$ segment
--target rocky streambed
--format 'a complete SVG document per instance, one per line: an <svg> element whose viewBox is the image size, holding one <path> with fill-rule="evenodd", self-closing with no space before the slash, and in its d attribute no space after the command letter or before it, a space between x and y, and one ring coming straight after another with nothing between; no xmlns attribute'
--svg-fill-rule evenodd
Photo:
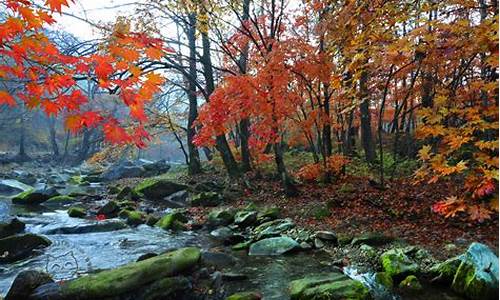
<svg viewBox="0 0 500 300"><path fill-rule="evenodd" d="M113 166L103 172L78 168L37 175L18 174L0 182L0 220L0 294L10 299L498 299L498 258L487 246L473 242L465 253L443 262L439 261L418 245L409 245L396 238L368 232L358 236L344 236L328 231L313 231L298 227L292 220L282 216L279 207L257 207L250 203L245 208L233 209L221 187L211 183L184 184L159 177L145 179L132 186L117 186L110 179L153 175L169 169L162 163L157 167L129 163ZM194 219L189 208L194 207L209 207L203 222Z"/></svg>

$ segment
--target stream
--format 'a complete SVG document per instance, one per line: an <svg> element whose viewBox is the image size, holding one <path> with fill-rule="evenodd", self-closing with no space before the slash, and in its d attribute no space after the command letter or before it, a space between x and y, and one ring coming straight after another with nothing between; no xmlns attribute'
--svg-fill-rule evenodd
<svg viewBox="0 0 500 300"><path fill-rule="evenodd" d="M158 253L181 247L195 246L207 251L217 245L205 230L172 232L144 225L103 232L95 232L86 229L96 226L112 226L120 222L118 218L101 221L68 217L65 209L29 208L13 205L8 197L1 197L0 202L0 221L16 215L26 225L25 232L43 235L52 241L52 245L41 250L39 254L27 259L9 264L0 264L0 295L5 295L17 274L24 270L39 269L51 274L56 281L72 279L81 275L117 267L135 261L142 255L149 253ZM278 300L290 299L287 290L289 282L312 273L339 271L338 267L333 266L331 257L325 251L312 251L280 256L248 256L244 251L236 252L224 247L223 251L234 258L234 262L223 270L227 273L244 274L248 279L228 282L223 285L228 294L242 291L259 290L265 299ZM374 281L374 273L358 273L354 266L343 268L345 274L362 282L370 288L372 296L376 299L398 300L404 298L390 293ZM425 287L421 293L406 299L446 299L448 292ZM74 233L76 229L80 233ZM461 299L455 297L449 299Z"/></svg>

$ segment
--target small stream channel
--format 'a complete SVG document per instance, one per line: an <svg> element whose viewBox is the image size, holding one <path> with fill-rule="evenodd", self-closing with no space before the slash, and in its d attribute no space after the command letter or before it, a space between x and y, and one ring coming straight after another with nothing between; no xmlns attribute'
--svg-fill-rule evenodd
<svg viewBox="0 0 500 300"><path fill-rule="evenodd" d="M17 274L22 270L39 269L48 272L57 280L68 280L84 274L117 267L132 262L145 253L161 253L178 247L195 246L207 250L213 247L214 243L205 231L168 232L161 229L144 225L105 232L94 232L71 234L58 233L64 229L85 228L89 226L112 224L119 221L112 219L103 221L69 218L65 210L34 209L28 210L11 204L9 198L3 197L0 201L0 220L16 215L26 224L26 232L41 234L52 240L52 245L40 251L39 255L16 263L0 265L0 295L5 295ZM244 252L233 252L223 249L235 257L235 263L227 267L223 272L232 272L246 275L248 279L226 283L224 286L228 294L240 291L259 290L266 300L289 300L287 290L289 282L312 273L339 271L339 269L331 264L331 257L323 251L312 251L280 256L249 256ZM343 270L348 276L361 281L370 288L374 299L398 300L402 298L389 292L374 282L374 274L370 273L358 274L356 268L348 267ZM456 297L448 298L447 292L426 287L421 293L404 299L461 299Z"/></svg>

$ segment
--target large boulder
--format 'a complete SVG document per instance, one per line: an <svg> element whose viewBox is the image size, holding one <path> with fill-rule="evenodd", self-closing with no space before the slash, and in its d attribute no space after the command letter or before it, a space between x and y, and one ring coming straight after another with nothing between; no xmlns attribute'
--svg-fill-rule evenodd
<svg viewBox="0 0 500 300"><path fill-rule="evenodd" d="M131 210L125 209L121 211L120 211L119 215L120 217L125 219L127 224L131 226L136 226L145 223L146 219L146 217L142 212L135 210Z"/></svg>
<svg viewBox="0 0 500 300"><path fill-rule="evenodd" d="M25 228L25 224L17 219L18 218L13 218L5 222L0 222L0 239L19 233L23 232Z"/></svg>
<svg viewBox="0 0 500 300"><path fill-rule="evenodd" d="M261 240L250 245L249 251L249 255L255 256L270 255L281 255L296 249L300 248L300 245L294 240L288 237L272 237L274 238L269 238Z"/></svg>
<svg viewBox="0 0 500 300"><path fill-rule="evenodd" d="M114 164L108 167L100 176L101 179L105 181L110 181L124 178L141 177L144 172L144 168L141 166L129 161L123 161Z"/></svg>
<svg viewBox="0 0 500 300"><path fill-rule="evenodd" d="M41 285L53 282L53 281L50 275L44 272L33 270L26 270L19 273L14 280L4 300L20 300L29 299L29 297L34 290Z"/></svg>
<svg viewBox="0 0 500 300"><path fill-rule="evenodd" d="M34 188L17 180L11 179L2 179L4 180L0 180L0 194L5 195L12 195L20 193L31 189Z"/></svg>
<svg viewBox="0 0 500 300"><path fill-rule="evenodd" d="M51 241L44 237L38 235L32 234L25 234L23 235L17 235L4 238L0 240L0 253L2 254L0 257L0 263L5 263L17 261L28 257L33 254L33 250L46 247L51 245Z"/></svg>
<svg viewBox="0 0 500 300"><path fill-rule="evenodd" d="M498 258L488 246L480 243L472 243L466 252L458 258L460 263L455 273L451 287L456 292L466 296L467 298L475 300L484 299L498 299L499 286L499 262ZM454 268L450 264L450 269Z"/></svg>
<svg viewBox="0 0 500 300"><path fill-rule="evenodd" d="M385 252L381 255L380 259L384 272L398 282L404 279L406 276L415 274L419 272L419 266L413 261L405 254L403 249L397 249L392 249Z"/></svg>
<svg viewBox="0 0 500 300"><path fill-rule="evenodd" d="M51 198L59 195L56 189L52 187L45 187L40 188L28 190L17 195L12 198L12 203L22 205L38 205L46 201Z"/></svg>
<svg viewBox="0 0 500 300"><path fill-rule="evenodd" d="M187 291L192 291L192 286L190 281L186 277L180 276L174 277L167 277L156 281L149 285L138 293L138 297L136 299L154 300L155 299L183 299L186 297L183 297Z"/></svg>
<svg viewBox="0 0 500 300"><path fill-rule="evenodd" d="M292 300L307 300L311 299L326 300L347 299L352 300L361 300L370 298L369 290L361 282L351 279L345 275L340 273L327 273L323 274L316 274L310 275L304 278L292 281L289 286L290 296Z"/></svg>
<svg viewBox="0 0 500 300"><path fill-rule="evenodd" d="M29 172L22 170L14 170L11 175L13 178L23 183L28 185L32 185L36 183L37 181L37 179L35 175Z"/></svg>
<svg viewBox="0 0 500 300"><path fill-rule="evenodd" d="M156 179L150 178L152 179L147 179L138 184L133 190L133 191L139 195L152 200L159 200L170 195L182 190L186 190L184 189L188 188L184 185L167 180L163 179Z"/></svg>
<svg viewBox="0 0 500 300"><path fill-rule="evenodd" d="M164 198L161 202L165 207L174 208L180 208L187 207L188 205L188 197L189 195L187 191L183 190L176 192Z"/></svg>
<svg viewBox="0 0 500 300"><path fill-rule="evenodd" d="M164 160L159 160L154 162L148 161L141 161L143 167L145 171L143 175L145 177L156 176L167 172L172 167Z"/></svg>
<svg viewBox="0 0 500 300"><path fill-rule="evenodd" d="M112 200L113 201L109 201L104 205L98 209L97 214L99 215L103 215L109 218L110 217L116 217L118 214L120 210L120 208L117 202Z"/></svg>
<svg viewBox="0 0 500 300"><path fill-rule="evenodd" d="M152 296L144 299L157 299L155 295L165 296L164 292L170 290L169 286L174 290L176 289L175 284L179 284L179 286L186 286L178 280L166 279L186 271L196 265L200 258L200 250L197 248L191 248L183 248L161 255L137 262L131 263L113 270L108 270L61 283L58 288L50 292L48 299L78 299L82 300L99 299L115 299L132 294L145 292ZM46 288L41 285L33 294L40 294Z"/></svg>

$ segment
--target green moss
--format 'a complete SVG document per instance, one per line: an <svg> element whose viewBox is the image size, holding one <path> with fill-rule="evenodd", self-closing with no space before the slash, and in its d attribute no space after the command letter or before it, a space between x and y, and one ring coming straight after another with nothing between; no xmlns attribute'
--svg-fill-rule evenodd
<svg viewBox="0 0 500 300"><path fill-rule="evenodd" d="M441 282L447 283L451 283L462 261L462 257L458 256L447 260L438 264L437 264L430 269L430 273L435 277L439 278Z"/></svg>
<svg viewBox="0 0 500 300"><path fill-rule="evenodd" d="M409 275L417 273L419 269L418 265L409 259L404 253L401 249L392 249L383 253L380 258L383 269L387 274L397 281L400 280Z"/></svg>
<svg viewBox="0 0 500 300"><path fill-rule="evenodd" d="M184 224L188 221L187 219L182 213L178 212L174 212L165 215L154 225L165 230L182 230L186 229Z"/></svg>
<svg viewBox="0 0 500 300"><path fill-rule="evenodd" d="M141 289L146 285L182 272L192 267L197 264L200 258L200 250L197 248L181 248L181 249L161 255L145 260L129 264L116 269L103 271L99 273L78 278L74 280L65 282L61 286L61 292L64 299L99 299L124 295Z"/></svg>
<svg viewBox="0 0 500 300"><path fill-rule="evenodd" d="M125 210L120 211L119 216L126 219L126 223L129 225L133 226L143 224L145 221L145 217L143 213L139 211L133 210L123 209Z"/></svg>
<svg viewBox="0 0 500 300"><path fill-rule="evenodd" d="M375 275L375 281L388 289L392 289L393 287L393 281L391 277L387 273L383 272L377 272Z"/></svg>
<svg viewBox="0 0 500 300"><path fill-rule="evenodd" d="M77 218L84 218L86 215L87 214L84 208L80 207L70 207L67 212L70 217Z"/></svg>
<svg viewBox="0 0 500 300"><path fill-rule="evenodd" d="M232 295L226 298L226 300L258 300L262 299L262 296L257 292L241 292Z"/></svg>
<svg viewBox="0 0 500 300"><path fill-rule="evenodd" d="M419 281L417 277L413 275L408 275L404 280L400 282L399 287L400 288L406 290L406 291L415 292L422 290L422 286Z"/></svg>
<svg viewBox="0 0 500 300"><path fill-rule="evenodd" d="M18 203L24 202L34 191L34 189L30 189L16 195L12 198L12 202L17 204Z"/></svg>
<svg viewBox="0 0 500 300"><path fill-rule="evenodd" d="M289 287L291 299L294 300L308 300L310 299L325 300L344 299L355 300L369 299L370 296L369 291L361 282L354 280L340 273L332 273L326 274L312 275L302 279L296 280L291 282Z"/></svg>
<svg viewBox="0 0 500 300"><path fill-rule="evenodd" d="M339 193L348 194L353 193L355 190L354 186L352 184L348 183L345 183L340 187L339 192Z"/></svg>
<svg viewBox="0 0 500 300"><path fill-rule="evenodd" d="M45 203L46 204L62 204L69 204L75 201L75 198L71 196L67 195L60 195L58 196L52 197L48 199Z"/></svg>
<svg viewBox="0 0 500 300"><path fill-rule="evenodd" d="M207 218L207 221L209 225L216 226L223 225L227 225L233 222L235 213L235 209L215 209L210 212Z"/></svg>
<svg viewBox="0 0 500 300"><path fill-rule="evenodd" d="M244 242L243 242L236 244L233 246L232 245L232 250L234 250L236 251L248 249L252 243L251 241L246 241Z"/></svg>

